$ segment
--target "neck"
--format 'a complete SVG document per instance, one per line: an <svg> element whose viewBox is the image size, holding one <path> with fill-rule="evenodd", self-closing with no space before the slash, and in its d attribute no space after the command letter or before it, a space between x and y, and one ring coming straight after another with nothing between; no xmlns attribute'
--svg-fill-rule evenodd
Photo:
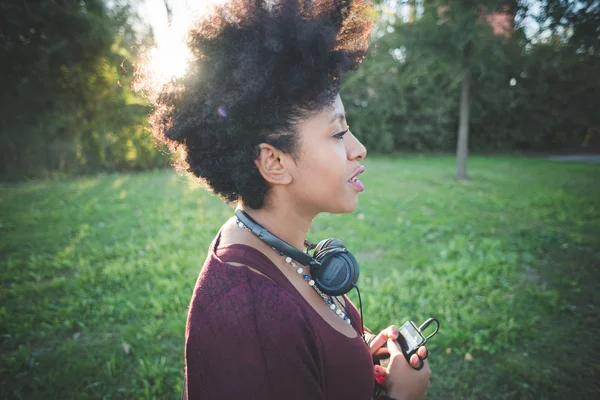
<svg viewBox="0 0 600 400"><path fill-rule="evenodd" d="M269 207L263 208L256 210L242 206L237 207L244 211L259 224L279 238L300 250L304 250L304 244L309 228L315 216L304 215L293 210L286 210Z"/></svg>

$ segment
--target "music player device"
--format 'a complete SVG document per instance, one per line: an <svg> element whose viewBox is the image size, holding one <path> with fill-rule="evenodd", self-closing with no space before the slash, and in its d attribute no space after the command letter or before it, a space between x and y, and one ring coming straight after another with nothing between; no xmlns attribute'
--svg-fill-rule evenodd
<svg viewBox="0 0 600 400"><path fill-rule="evenodd" d="M418 348L422 346L439 331L439 320L432 318L430 318L418 327L411 321L405 322L399 329L400 334L398 338L398 341L401 347L407 362L409 361L411 356L417 352ZM435 321L436 327L433 333L426 337L423 335L423 331L433 322Z"/></svg>
<svg viewBox="0 0 600 400"><path fill-rule="evenodd" d="M438 332L440 324L438 320L434 318L430 318L418 327L414 322L410 321L405 322L399 329L399 335L397 340L403 352L405 359L409 362L412 355L432 337ZM381 365L387 367L389 363L389 352L386 351L379 354L374 358L375 364ZM429 327L434 321L436 325L435 331L426 337L422 332ZM382 348L387 348L387 343L382 346Z"/></svg>

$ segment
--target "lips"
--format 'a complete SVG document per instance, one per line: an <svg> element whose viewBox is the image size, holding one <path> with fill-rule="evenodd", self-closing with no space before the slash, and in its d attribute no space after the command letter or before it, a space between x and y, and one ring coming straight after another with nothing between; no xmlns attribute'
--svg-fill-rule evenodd
<svg viewBox="0 0 600 400"><path fill-rule="evenodd" d="M351 181L358 178L355 178L362 173L363 173L365 169L364 166L359 166L355 171L351 177L348 181Z"/></svg>
<svg viewBox="0 0 600 400"><path fill-rule="evenodd" d="M356 190L360 192L364 191L364 184L356 177L359 175L364 172L365 168L361 166L353 173L352 177L347 182Z"/></svg>

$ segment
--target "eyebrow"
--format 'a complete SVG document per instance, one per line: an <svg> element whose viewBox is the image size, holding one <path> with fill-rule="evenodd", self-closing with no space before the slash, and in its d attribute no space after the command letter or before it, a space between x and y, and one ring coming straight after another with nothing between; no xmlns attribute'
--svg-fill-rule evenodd
<svg viewBox="0 0 600 400"><path fill-rule="evenodd" d="M345 119L345 114L343 113L339 113L335 114L329 122L329 123L333 123L335 121L339 119Z"/></svg>

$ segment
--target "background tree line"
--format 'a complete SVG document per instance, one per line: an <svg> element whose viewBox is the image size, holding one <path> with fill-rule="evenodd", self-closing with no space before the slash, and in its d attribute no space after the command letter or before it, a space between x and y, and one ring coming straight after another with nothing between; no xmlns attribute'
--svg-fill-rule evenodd
<svg viewBox="0 0 600 400"><path fill-rule="evenodd" d="M48 0L15 2L11 0L0 0L0 77L3 89L0 93L0 151L1 155L0 175L7 179L120 170L140 170L160 165L165 159L154 148L145 131L146 115L151 111L145 101L131 90L132 64L141 50L151 44L152 36L144 29L134 29L135 24L141 24L134 11L133 4L125 1L85 0Z"/></svg>
<svg viewBox="0 0 600 400"><path fill-rule="evenodd" d="M457 149L481 151L521 151L544 152L595 150L600 148L600 35L600 1L545 0L540 2L505 0L386 0L378 2L379 17L373 40L373 51L360 70L347 80L342 91L352 128L371 151L386 153L402 151L454 151L460 133L465 140ZM150 111L144 100L130 89L133 63L152 42L151 30L143 28L131 2L96 0L45 0L22 2L0 0L0 49L2 90L0 94L0 177L5 180L110 171L140 170L166 165L166 156L154 147L146 129L146 116Z"/></svg>
<svg viewBox="0 0 600 400"><path fill-rule="evenodd" d="M536 2L498 0L456 1L398 1L383 2L380 7L382 15L378 28L376 47L358 72L346 83L344 93L352 126L368 147L379 152L453 150L456 145L463 85L467 71L470 83L468 103L469 109L470 149L484 151L504 151L517 150L543 152L597 150L600 142L600 50L600 1L551 0Z"/></svg>

